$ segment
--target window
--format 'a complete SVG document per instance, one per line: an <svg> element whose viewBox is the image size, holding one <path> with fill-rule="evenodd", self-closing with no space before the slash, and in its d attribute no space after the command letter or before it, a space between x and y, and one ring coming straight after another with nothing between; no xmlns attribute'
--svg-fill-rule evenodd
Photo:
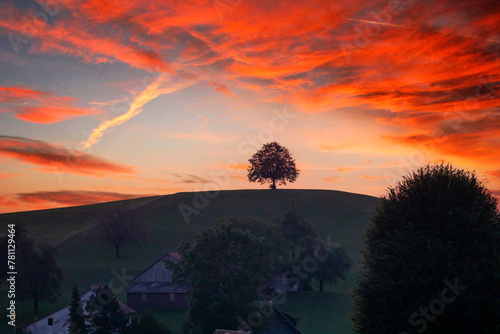
<svg viewBox="0 0 500 334"><path fill-rule="evenodd" d="M175 294L174 293L170 293L170 300L171 302L175 301Z"/></svg>
<svg viewBox="0 0 500 334"><path fill-rule="evenodd" d="M48 326L53 326L53 318L48 318Z"/></svg>
<svg viewBox="0 0 500 334"><path fill-rule="evenodd" d="M141 296L141 301L147 301L147 294L146 293L142 293Z"/></svg>

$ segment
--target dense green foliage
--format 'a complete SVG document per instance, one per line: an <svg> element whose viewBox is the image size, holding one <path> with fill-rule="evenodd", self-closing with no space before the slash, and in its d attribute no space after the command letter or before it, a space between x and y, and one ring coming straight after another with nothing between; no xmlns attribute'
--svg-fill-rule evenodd
<svg viewBox="0 0 500 334"><path fill-rule="evenodd" d="M126 332L126 334L171 334L171 331L164 325L158 322L158 320L153 312L149 310L145 310L139 316L139 320L135 319L129 327Z"/></svg>
<svg viewBox="0 0 500 334"><path fill-rule="evenodd" d="M212 334L215 329L222 328L238 328L238 317L246 318L252 310L252 304L260 298L259 289L262 284L271 278L275 268L272 244L264 237L258 238L249 231L235 228L232 223L224 223L211 229L204 229L194 237L194 243L182 242L178 249L180 260L178 264L169 261L166 266L174 270L174 282L181 284L189 283L192 287L188 294L188 311L185 332L195 334Z"/></svg>
<svg viewBox="0 0 500 334"><path fill-rule="evenodd" d="M366 232L364 258L361 277L354 292L355 304L353 319L358 333L443 333L500 333L500 229L499 214L496 201L474 174L442 164L422 168L406 177L383 197Z"/></svg>
<svg viewBox="0 0 500 334"><path fill-rule="evenodd" d="M18 227L16 230L17 237L16 250L16 268L17 274L21 279L16 280L17 293L16 294L17 299L21 301L33 302L33 310L34 314L38 314L39 310L39 303L44 300L52 303L56 302L59 296L60 284L62 277L62 272L56 263L55 256L57 252L56 248L46 245L35 246L35 242L29 238L22 228Z"/></svg>
<svg viewBox="0 0 500 334"><path fill-rule="evenodd" d="M316 279L319 283L319 292L324 292L324 283L335 284L339 278L345 280L349 271L352 266L352 262L348 256L344 248L334 246L317 239L311 246L302 252L300 257L303 263L307 263L310 262L314 267L311 268L311 278Z"/></svg>
<svg viewBox="0 0 500 334"><path fill-rule="evenodd" d="M290 252L290 242L286 240L282 233L280 226L275 222L266 222L259 217L251 216L241 218L237 218L229 216L221 219L221 223L232 223L235 228L243 230L247 230L258 238L265 237L272 244L275 268L275 272L278 272L284 268L288 267L291 263Z"/></svg>
<svg viewBox="0 0 500 334"><path fill-rule="evenodd" d="M281 185L286 185L286 182L295 182L300 172L296 167L295 162L288 150L288 149L275 142L271 142L266 144L249 159L250 165L248 169L248 178L250 182L259 182L260 184L271 183L270 188L272 189L276 189L276 184Z"/></svg>

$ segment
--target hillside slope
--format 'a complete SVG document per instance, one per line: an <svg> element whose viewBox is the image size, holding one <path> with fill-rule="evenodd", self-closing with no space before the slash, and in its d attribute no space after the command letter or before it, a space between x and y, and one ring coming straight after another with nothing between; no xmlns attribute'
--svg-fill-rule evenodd
<svg viewBox="0 0 500 334"><path fill-rule="evenodd" d="M189 240L203 227L214 226L220 217L231 215L236 217L252 215L261 217L266 220L282 217L292 201L298 211L314 228L323 239L340 244L347 249L348 253L355 261L359 260L364 230L379 199L369 196L329 190L265 190L246 190L222 191L207 202L200 200L200 193L183 193L77 207L6 214L0 215L0 221L3 226L9 223L16 222L24 227L30 236L38 241L56 246L59 252L58 263L64 272L63 297L57 305L41 305L41 312L46 313L68 302L71 287L75 284L82 287L87 287L91 284L113 284L118 291L131 280L129 276L134 276L167 252L176 250L178 243L182 240ZM121 251L123 257L115 260L113 248L106 244L98 228L99 217L104 216L117 207L136 207L136 213L144 225L147 237L145 241L131 245L125 245ZM29 307L19 309L19 320L23 325L28 321ZM186 210L196 211L187 223L180 211L180 206ZM2 307L5 302L4 294L2 294ZM126 273L125 279L117 273ZM349 282L354 279L355 273L350 277ZM119 297L125 300L123 292ZM2 233L7 229L2 227Z"/></svg>

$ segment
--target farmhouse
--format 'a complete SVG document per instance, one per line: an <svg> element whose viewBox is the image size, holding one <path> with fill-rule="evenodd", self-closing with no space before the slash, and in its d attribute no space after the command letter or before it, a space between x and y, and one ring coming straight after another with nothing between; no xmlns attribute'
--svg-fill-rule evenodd
<svg viewBox="0 0 500 334"><path fill-rule="evenodd" d="M23 333L38 334L64 334L69 333L69 327L70 323L69 318L69 305L23 328ZM84 311L86 309L87 303L91 296L94 296L97 289L97 287L92 287L81 296L82 307ZM120 308L128 318L130 325L132 314L136 314L136 311L120 302L119 301Z"/></svg>
<svg viewBox="0 0 500 334"><path fill-rule="evenodd" d="M165 269L164 260L171 260L175 262L179 262L179 255L176 253L168 253L135 277L132 284L126 289L127 295L127 305L137 310L150 309L154 310L177 309L185 309L187 306L186 293L188 285L178 286L172 283L172 274L171 270Z"/></svg>

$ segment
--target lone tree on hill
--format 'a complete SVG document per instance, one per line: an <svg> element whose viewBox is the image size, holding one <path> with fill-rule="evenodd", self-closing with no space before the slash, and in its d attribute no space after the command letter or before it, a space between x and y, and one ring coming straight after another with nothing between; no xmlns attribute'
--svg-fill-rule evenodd
<svg viewBox="0 0 500 334"><path fill-rule="evenodd" d="M279 185L286 185L286 181L293 183L299 175L300 171L296 168L295 161L287 149L276 142L272 142L266 144L249 159L250 165L248 169L248 178L250 182L259 182L260 184L264 184L271 181L270 189L276 189L276 182Z"/></svg>
<svg viewBox="0 0 500 334"><path fill-rule="evenodd" d="M455 333L498 333L500 329L500 217L496 200L473 173L453 168L450 164L426 166L407 176L385 195L376 209L365 236L365 249L360 279L353 293L354 301L353 319L357 333Z"/></svg>

